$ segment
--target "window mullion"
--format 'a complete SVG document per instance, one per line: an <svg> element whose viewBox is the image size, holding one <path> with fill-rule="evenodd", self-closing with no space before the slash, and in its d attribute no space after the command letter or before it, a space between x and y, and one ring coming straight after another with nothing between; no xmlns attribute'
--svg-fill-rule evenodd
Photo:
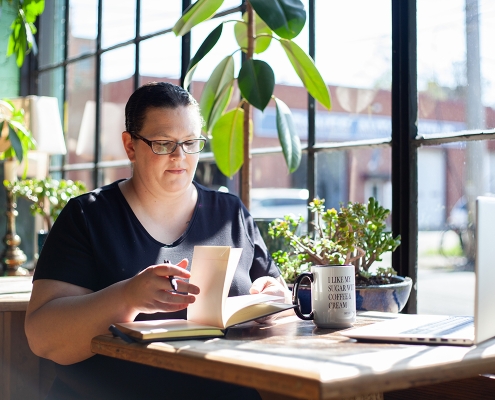
<svg viewBox="0 0 495 400"><path fill-rule="evenodd" d="M416 0L392 0L392 228L394 235L400 234L402 243L392 255L392 265L400 275L411 277L413 281L417 282L417 242L418 228L417 215L418 211L417 148L414 143L417 133L417 51L416 28ZM410 313L417 313L417 290L413 287L406 311Z"/></svg>

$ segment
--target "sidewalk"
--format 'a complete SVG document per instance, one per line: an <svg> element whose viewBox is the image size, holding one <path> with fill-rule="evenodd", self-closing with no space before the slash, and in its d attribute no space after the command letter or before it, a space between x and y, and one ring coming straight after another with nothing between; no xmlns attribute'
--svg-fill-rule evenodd
<svg viewBox="0 0 495 400"><path fill-rule="evenodd" d="M465 261L459 257L446 257L439 254L440 243L442 232L420 231L418 237L418 280L417 284L418 296L418 313L425 314L474 315L474 294L475 274L471 271L462 271L460 267ZM446 235L445 239L447 248L456 246L458 239L453 235Z"/></svg>

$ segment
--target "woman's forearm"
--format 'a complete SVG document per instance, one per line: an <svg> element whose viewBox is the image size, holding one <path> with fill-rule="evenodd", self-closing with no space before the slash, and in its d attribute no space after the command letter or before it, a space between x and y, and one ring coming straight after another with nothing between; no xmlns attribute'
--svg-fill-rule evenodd
<svg viewBox="0 0 495 400"><path fill-rule="evenodd" d="M147 268L134 277L114 284L97 292L65 282L53 280L36 280L26 315L25 331L32 351L39 356L50 359L61 364L69 364L84 360L92 355L90 348L91 339L98 335L107 333L111 323L132 321L140 313L171 312L182 310L195 301L195 295L199 293L199 288L185 281L191 274L180 265L158 264ZM178 292L173 291L168 276L178 277Z"/></svg>
<svg viewBox="0 0 495 400"><path fill-rule="evenodd" d="M93 355L90 349L90 343L92 338L98 335L108 333L108 326L115 322L132 321L138 313L130 311L123 300L123 287L126 281L117 283L97 292L88 292L84 289L63 282L51 281L38 281L33 291L34 296L27 311L25 329L31 349L38 356L50 359L60 364L70 364L84 360ZM63 293L61 297L56 297L43 303L43 299L37 304L36 290L46 290L47 285L51 286L51 291L59 294ZM41 302L42 306L37 307Z"/></svg>

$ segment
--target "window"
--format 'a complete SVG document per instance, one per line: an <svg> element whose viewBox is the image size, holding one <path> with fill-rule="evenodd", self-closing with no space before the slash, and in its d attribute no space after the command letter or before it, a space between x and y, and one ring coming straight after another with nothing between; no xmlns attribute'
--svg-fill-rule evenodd
<svg viewBox="0 0 495 400"><path fill-rule="evenodd" d="M394 269L416 281L419 269L419 311L429 310L428 283L436 279L427 263L455 263L456 241L465 236L464 245L468 246L470 229L457 234L452 228L453 214L470 221L473 195L495 191L495 147L490 139L495 138L494 51L489 39L493 34L495 7L489 0L438 0L433 4L426 0L390 0L331 2L324 0L303 0L308 14L307 23L296 42L313 57L331 91L333 110L329 112L314 104L276 44L260 57L274 66L277 95L291 107L305 149L300 169L289 175L278 147L273 104L262 113L254 109L255 134L253 141L253 185L260 197L252 203L262 211L270 208L301 207L294 195L304 189L307 196L325 197L328 205L334 207L349 200L364 201L370 196L376 196L383 205L392 208L391 228L402 235L402 244L392 257ZM63 105L68 153L65 157L52 157L51 173L85 181L90 189L130 175L130 169L125 154L112 144L120 140L125 102L136 87L152 80L167 80L178 84L189 53L193 56L205 36L221 21L240 17L242 0L225 1L219 16L191 33L190 47L170 31L188 1L128 0L57 0L46 4L40 23L38 68L30 76L37 84L37 94L56 96ZM219 172L210 154L201 154L196 179L211 187L239 193L239 176L229 180ZM195 73L191 88L193 95L198 99L204 83L217 63L234 46L226 27L220 46L203 60ZM271 187L285 195L262 198ZM416 295L414 291L408 308L408 312L416 312ZM238 69L241 61L240 56L235 60Z"/></svg>

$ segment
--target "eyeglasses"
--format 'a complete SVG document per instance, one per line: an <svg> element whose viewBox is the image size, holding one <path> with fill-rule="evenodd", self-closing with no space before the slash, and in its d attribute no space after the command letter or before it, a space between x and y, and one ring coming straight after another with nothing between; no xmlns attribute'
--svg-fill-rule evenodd
<svg viewBox="0 0 495 400"><path fill-rule="evenodd" d="M199 138L193 139L188 140L183 142L179 142L163 140L155 140L151 141L135 133L133 133L130 135L141 140L149 146L155 154L160 155L165 155L173 153L179 145L186 154L193 154L201 152L204 148L206 142L206 138L201 135Z"/></svg>

